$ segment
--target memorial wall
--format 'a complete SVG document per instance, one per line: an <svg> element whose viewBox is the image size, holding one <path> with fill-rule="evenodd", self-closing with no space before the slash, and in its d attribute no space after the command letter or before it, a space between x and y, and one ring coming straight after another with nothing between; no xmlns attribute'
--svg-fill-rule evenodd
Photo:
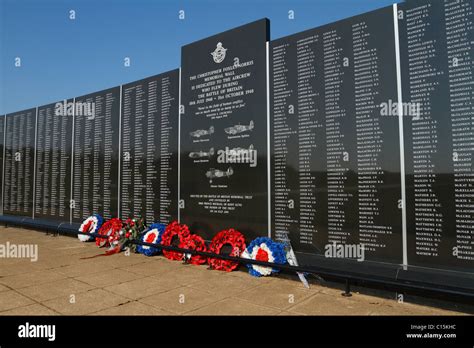
<svg viewBox="0 0 474 348"><path fill-rule="evenodd" d="M273 237L280 239L290 239L296 251L324 257L325 247L333 243L340 244L365 245L365 260L441 269L472 272L474 256L473 146L474 142L473 121L473 2L469 0L426 1L420 0L392 6L273 41L271 45L271 72L272 212Z"/></svg>
<svg viewBox="0 0 474 348"><path fill-rule="evenodd" d="M1 159L0 163L2 163L2 165L0 165L0 180L1 194L2 196L0 200L0 211L3 215L3 197L4 191L3 193L4 188L3 184L4 176L3 167L5 152L5 142L4 144L5 138L5 124L6 116L1 114L0 119L0 153Z"/></svg>
<svg viewBox="0 0 474 348"><path fill-rule="evenodd" d="M218 232L231 227L238 230L251 239L268 235L268 174L267 151L267 43L269 39L269 20L263 19L182 47L181 102L184 108L181 117L180 160L180 220L209 240Z"/></svg>
<svg viewBox="0 0 474 348"><path fill-rule="evenodd" d="M33 202L34 196L33 191L35 139L36 115L36 108L34 108L6 115L6 126L4 141L5 146L4 169L3 214L8 215L16 215L32 217L33 211Z"/></svg>
<svg viewBox="0 0 474 348"><path fill-rule="evenodd" d="M179 116L179 69L173 71L128 84L122 86L121 144L120 197L120 217L124 219L135 216L142 216L148 224L157 221L168 223L177 219L178 211L178 138Z"/></svg>
<svg viewBox="0 0 474 348"><path fill-rule="evenodd" d="M474 86L473 64L474 52L474 2L469 0L454 1L415 1L399 6L404 12L404 19L400 21L400 31L403 101L420 104L419 115L406 120L404 124L407 206L408 258L409 264L437 268L464 269L472 272L474 268L474 172L473 168L474 148Z"/></svg>
<svg viewBox="0 0 474 348"><path fill-rule="evenodd" d="M36 147L35 181L34 184L35 190L34 195L34 217L39 218L60 219L58 220L69 221L70 217L70 201L72 142L72 132L73 114L72 109L73 105L73 98L59 102L39 107L37 112Z"/></svg>
<svg viewBox="0 0 474 348"><path fill-rule="evenodd" d="M83 96L75 99L75 106L82 106L74 109L73 170L71 212L73 221L81 222L90 215L97 213L107 219L118 216L118 186L120 114L121 106L120 87L115 87L110 89Z"/></svg>
<svg viewBox="0 0 474 348"><path fill-rule="evenodd" d="M165 223L178 219L208 241L221 229L234 228L242 232L249 241L260 235L289 241L305 265L316 266L322 260L331 263L326 254L329 245L363 245L365 271L371 273L374 265L387 265L395 270L461 271L463 282L474 279L474 142L473 81L474 5L472 0L413 0L270 41L269 22L266 18L183 46L181 69L91 94L7 115L0 118L3 214L78 222L97 212L106 218L143 216L148 224L157 221Z"/></svg>
<svg viewBox="0 0 474 348"><path fill-rule="evenodd" d="M366 260L402 263L402 237L400 151L398 117L381 116L381 104L390 101L397 101L397 83L393 8L390 7L273 41L271 46L272 98L271 138L272 146L272 213L273 237L285 240L289 237L296 251L324 255L326 244L365 244Z"/></svg>

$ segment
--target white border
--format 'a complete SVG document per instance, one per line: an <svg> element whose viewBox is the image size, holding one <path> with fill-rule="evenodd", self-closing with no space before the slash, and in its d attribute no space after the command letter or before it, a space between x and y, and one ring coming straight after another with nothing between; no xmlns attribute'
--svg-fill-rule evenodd
<svg viewBox="0 0 474 348"><path fill-rule="evenodd" d="M401 186L402 214L402 239L403 261L403 266L406 270L408 264L407 249L407 237L406 214L406 194L405 171L405 159L403 118L402 103L402 90L401 67L399 35L398 14L398 5L393 3L393 14L395 43L396 61L397 83L398 111L399 131L400 153L400 164Z"/></svg>

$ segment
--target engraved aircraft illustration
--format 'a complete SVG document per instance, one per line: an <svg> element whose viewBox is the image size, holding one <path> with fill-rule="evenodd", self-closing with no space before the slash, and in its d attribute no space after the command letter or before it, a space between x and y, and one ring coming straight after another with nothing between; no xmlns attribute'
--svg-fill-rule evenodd
<svg viewBox="0 0 474 348"><path fill-rule="evenodd" d="M189 157L194 159L203 158L209 158L213 156L215 152L214 149L215 148L210 148L210 150L208 152L204 151L199 151L191 152L189 153Z"/></svg>
<svg viewBox="0 0 474 348"><path fill-rule="evenodd" d="M199 138L203 136L213 134L214 132L214 128L212 125L208 130L202 129L196 130L192 132L190 132L190 136L192 137Z"/></svg>
<svg viewBox="0 0 474 348"><path fill-rule="evenodd" d="M240 125L240 124L230 127L224 129L227 134L234 135L247 131L249 131L253 130L254 126L254 121L252 120L248 126L246 125Z"/></svg>
<svg viewBox="0 0 474 348"><path fill-rule="evenodd" d="M218 170L220 169L211 168L206 172L206 176L209 180L211 184L212 182L212 180L216 178L228 177L232 176L234 172L231 166L226 171Z"/></svg>

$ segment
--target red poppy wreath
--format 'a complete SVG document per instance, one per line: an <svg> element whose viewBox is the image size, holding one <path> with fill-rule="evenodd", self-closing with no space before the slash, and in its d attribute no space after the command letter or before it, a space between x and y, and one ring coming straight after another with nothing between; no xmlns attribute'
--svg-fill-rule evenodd
<svg viewBox="0 0 474 348"><path fill-rule="evenodd" d="M178 240L178 248L182 244L189 235L190 234L188 226L184 224L179 224L176 220L167 226L165 231L162 237L161 244L165 246L171 246L177 238ZM172 251L163 250L163 255L167 258L173 260L183 260L183 253Z"/></svg>
<svg viewBox="0 0 474 348"><path fill-rule="evenodd" d="M217 254L221 254L224 246L230 246L231 248L230 256L240 257L240 256L244 251L246 249L245 238L240 232L233 229L225 230L220 232L213 238L209 247L209 252ZM209 258L209 264L212 269L221 270L229 272L234 270L238 267L239 263L235 261L233 261L215 258Z"/></svg>
<svg viewBox="0 0 474 348"><path fill-rule="evenodd" d="M206 252L207 248L206 244L204 240L200 235L191 234L181 242L179 246L181 248L193 250ZM203 264L207 262L207 258L206 256L186 254L187 263L188 262L192 264L199 265Z"/></svg>

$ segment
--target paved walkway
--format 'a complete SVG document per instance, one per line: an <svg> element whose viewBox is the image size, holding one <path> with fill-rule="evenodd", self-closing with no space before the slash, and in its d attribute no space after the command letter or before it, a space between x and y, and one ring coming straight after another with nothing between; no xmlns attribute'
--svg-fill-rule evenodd
<svg viewBox="0 0 474 348"><path fill-rule="evenodd" d="M474 308L463 305L413 298L411 302L397 303L394 293L359 289L365 293L356 293L350 298L341 297L341 286L333 284L329 286L318 284L315 278L310 289L305 289L297 279L289 274L275 277L257 278L249 276L244 267L239 271L230 273L207 270L206 266L184 265L180 262L168 260L162 256L148 257L137 254L127 256L123 253L117 255L87 259L81 258L104 253L92 243L81 243L75 238L64 236L53 237L42 232L25 229L0 227L0 244L25 244L36 243L38 247L38 261L33 263L28 259L0 258L0 315L83 315L87 314L108 315L330 315L447 315L465 313L474 313Z"/></svg>

